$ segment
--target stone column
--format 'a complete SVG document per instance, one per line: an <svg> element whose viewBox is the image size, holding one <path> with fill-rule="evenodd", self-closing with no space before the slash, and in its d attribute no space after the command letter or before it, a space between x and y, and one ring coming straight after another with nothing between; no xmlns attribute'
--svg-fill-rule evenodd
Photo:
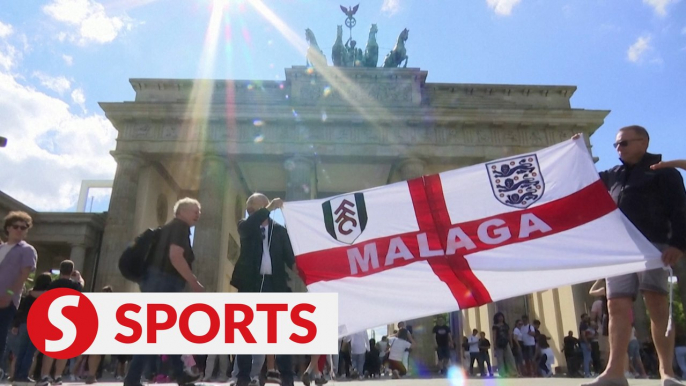
<svg viewBox="0 0 686 386"><path fill-rule="evenodd" d="M308 200L316 197L316 178L313 160L299 156L287 159L284 163L284 167L288 173L288 176L285 201L293 201Z"/></svg>
<svg viewBox="0 0 686 386"><path fill-rule="evenodd" d="M114 155L118 165L112 189L100 257L95 288L111 285L116 292L136 291L136 286L123 278L118 268L118 260L127 245L132 242L136 234L135 224L136 206L140 170L145 162L139 157L128 154Z"/></svg>
<svg viewBox="0 0 686 386"><path fill-rule="evenodd" d="M288 174L285 201L294 201L309 200L316 197L316 174L313 160L299 156L295 156L284 161L284 167ZM297 273L295 266L292 271L288 270L289 278L290 276L289 285L293 292L307 292L306 286Z"/></svg>
<svg viewBox="0 0 686 386"><path fill-rule="evenodd" d="M413 363L410 363L410 371L416 374L418 362L432 369L433 369L435 364L433 335L432 331L434 326L434 315L406 321L407 326L412 326L413 336L415 343L412 348L411 355ZM396 166L401 180L410 180L424 176L425 164L422 160L415 158L409 158L403 160ZM445 322L448 322L448 317Z"/></svg>
<svg viewBox="0 0 686 386"><path fill-rule="evenodd" d="M85 245L81 244L76 244L71 246L70 259L74 264L75 269L81 272L82 275L85 275L84 268L85 270L85 265L86 249Z"/></svg>
<svg viewBox="0 0 686 386"><path fill-rule="evenodd" d="M195 228L193 248L196 258L193 266L193 270L201 284L205 287L207 292L213 292L217 291L222 236L225 192L227 173L226 159L215 155L206 155L202 162L199 193L198 198L202 207L202 213L200 219Z"/></svg>

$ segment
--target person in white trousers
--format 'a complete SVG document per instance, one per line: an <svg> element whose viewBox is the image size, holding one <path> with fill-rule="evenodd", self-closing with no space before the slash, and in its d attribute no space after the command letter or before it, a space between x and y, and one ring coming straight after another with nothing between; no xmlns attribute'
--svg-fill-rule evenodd
<svg viewBox="0 0 686 386"><path fill-rule="evenodd" d="M227 382L228 378L226 374L228 369L229 361L229 355L213 355L208 356L206 363L204 376L203 381L207 382L215 379L212 377L217 359L219 360L219 372L217 380L221 383Z"/></svg>

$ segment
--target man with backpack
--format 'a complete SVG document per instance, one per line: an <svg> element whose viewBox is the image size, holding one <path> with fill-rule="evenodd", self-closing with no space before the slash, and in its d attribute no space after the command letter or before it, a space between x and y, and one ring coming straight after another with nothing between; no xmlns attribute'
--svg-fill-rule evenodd
<svg viewBox="0 0 686 386"><path fill-rule="evenodd" d="M175 218L157 231L147 256L143 256L145 263L145 270L139 283L141 292L183 292L187 283L193 292L203 292L204 288L192 271L192 264L195 258L190 242L190 228L198 222L201 211L201 205L196 199L185 198L178 201L174 207ZM141 386L141 376L146 365L151 357L143 355L134 355L130 363L129 370L124 381L124 386ZM186 373L180 355L170 355L169 358L174 376L179 386L191 385L200 378L200 374L192 375Z"/></svg>

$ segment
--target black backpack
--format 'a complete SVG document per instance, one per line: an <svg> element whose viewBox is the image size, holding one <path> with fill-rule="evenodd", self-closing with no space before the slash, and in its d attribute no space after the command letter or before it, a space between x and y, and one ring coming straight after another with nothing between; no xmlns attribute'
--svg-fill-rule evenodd
<svg viewBox="0 0 686 386"><path fill-rule="evenodd" d="M120 257L118 266L121 273L128 280L137 283L141 281L147 269L151 256L154 251L160 236L161 228L148 229L138 236L131 245L127 247Z"/></svg>

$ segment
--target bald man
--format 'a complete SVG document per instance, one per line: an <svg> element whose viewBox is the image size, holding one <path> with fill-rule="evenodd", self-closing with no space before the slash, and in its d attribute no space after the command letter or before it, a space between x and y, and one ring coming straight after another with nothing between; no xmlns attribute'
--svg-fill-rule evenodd
<svg viewBox="0 0 686 386"><path fill-rule="evenodd" d="M240 255L233 272L231 283L240 292L291 292L288 283L288 275L286 271L286 266L292 269L295 261L294 253L286 229L269 218L271 212L284 206L282 200L278 198L270 201L264 194L256 193L249 197L246 203L248 218L238 222L238 230L240 237ZM237 363L234 367L230 384L236 382L239 374L244 375L250 366L250 386L259 386L259 374L265 359L265 355L255 355L251 356L239 356ZM291 374L281 374L276 369L275 357L267 355L267 383L281 383L282 375L291 378ZM285 368L289 367L289 357L285 356L278 362L284 362L280 367ZM284 383L290 383L289 380L283 379ZM248 358L252 359L248 365Z"/></svg>

